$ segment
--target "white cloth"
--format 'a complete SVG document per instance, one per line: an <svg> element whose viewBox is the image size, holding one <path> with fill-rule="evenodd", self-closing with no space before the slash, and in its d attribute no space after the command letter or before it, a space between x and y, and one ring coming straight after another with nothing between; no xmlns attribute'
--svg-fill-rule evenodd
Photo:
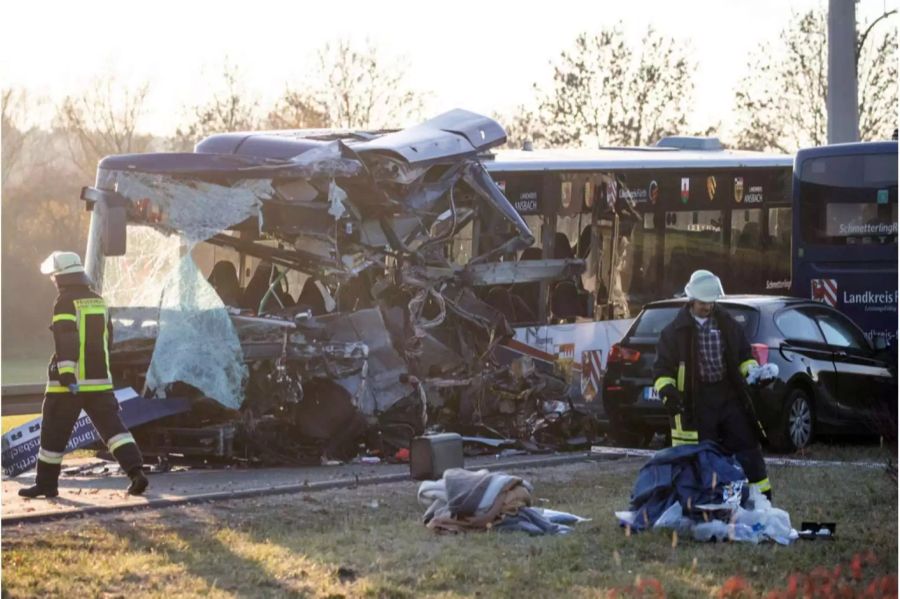
<svg viewBox="0 0 900 599"><path fill-rule="evenodd" d="M746 380L750 385L761 381L773 379L777 377L779 372L777 365L771 363L767 363L762 366L755 366L751 367Z"/></svg>

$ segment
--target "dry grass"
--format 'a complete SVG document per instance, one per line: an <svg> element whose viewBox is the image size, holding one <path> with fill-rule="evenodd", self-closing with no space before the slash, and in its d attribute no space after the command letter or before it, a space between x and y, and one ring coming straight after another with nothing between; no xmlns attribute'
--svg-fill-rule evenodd
<svg viewBox="0 0 900 599"><path fill-rule="evenodd" d="M534 483L539 503L594 518L567 537L531 537L516 533L493 533L438 537L419 523L423 509L416 503L414 482L187 507L3 529L3 587L10 597L55 596L126 597L423 597L606 597L613 588L626 597L637 586L652 588L655 578L670 597L717 596L730 576L738 575L754 597L785 586L791 574L850 562L856 554L871 548L879 562L867 568L866 577L897 573L897 485L879 470L844 467L820 468L773 468L771 474L778 503L791 513L796 526L802 519L838 521L837 542L798 542L791 547L699 544L660 533L627 536L614 522L613 511L627 508L629 491L641 462L632 459L613 462L589 463L519 472Z"/></svg>

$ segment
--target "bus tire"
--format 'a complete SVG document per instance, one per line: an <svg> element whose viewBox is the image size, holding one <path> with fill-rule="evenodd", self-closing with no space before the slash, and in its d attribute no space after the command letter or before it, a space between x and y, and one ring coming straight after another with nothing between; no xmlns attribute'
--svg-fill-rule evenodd
<svg viewBox="0 0 900 599"><path fill-rule="evenodd" d="M813 408L813 403L808 392L804 388L794 387L787 392L781 413L771 439L773 449L780 452L791 453L808 446L813 438L815 426L815 416Z"/></svg>

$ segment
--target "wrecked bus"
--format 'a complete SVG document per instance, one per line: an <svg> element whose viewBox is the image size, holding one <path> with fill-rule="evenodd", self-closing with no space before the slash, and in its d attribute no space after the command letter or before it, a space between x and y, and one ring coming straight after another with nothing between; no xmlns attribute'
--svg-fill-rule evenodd
<svg viewBox="0 0 900 599"><path fill-rule="evenodd" d="M515 340L509 314L488 299L490 287L529 285L581 276L585 262L576 258L510 261L535 242L531 230L488 173L480 156L507 141L503 128L491 119L456 109L411 128L392 132L290 131L216 134L198 143L194 152L109 156L99 163L96 184L81 191L92 218L84 266L109 305L114 332L109 361L116 387L131 387L150 397L190 397L192 410L134 430L145 453L220 456L283 463L352 458L364 443L371 451L390 457L429 427L538 445L593 437L592 418L573 406L565 378L525 357L500 357L497 347ZM473 223L491 242L464 256L453 249Z"/></svg>

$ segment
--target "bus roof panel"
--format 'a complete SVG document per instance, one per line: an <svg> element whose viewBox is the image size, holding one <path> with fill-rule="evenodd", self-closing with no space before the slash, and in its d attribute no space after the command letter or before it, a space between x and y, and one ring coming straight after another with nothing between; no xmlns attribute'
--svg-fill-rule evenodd
<svg viewBox="0 0 900 599"><path fill-rule="evenodd" d="M757 167L792 167L794 156L734 150L712 151L688 151L665 148L619 148L613 149L554 149L527 151L509 150L496 152L494 158L483 161L490 172L586 171L655 170L671 169L675 170L696 169Z"/></svg>
<svg viewBox="0 0 900 599"><path fill-rule="evenodd" d="M805 148L798 151L797 156L799 162L811 157L830 156L842 156L864 154L880 154L897 153L898 149L898 141L875 141L873 142L858 142L826 145L817 147Z"/></svg>

